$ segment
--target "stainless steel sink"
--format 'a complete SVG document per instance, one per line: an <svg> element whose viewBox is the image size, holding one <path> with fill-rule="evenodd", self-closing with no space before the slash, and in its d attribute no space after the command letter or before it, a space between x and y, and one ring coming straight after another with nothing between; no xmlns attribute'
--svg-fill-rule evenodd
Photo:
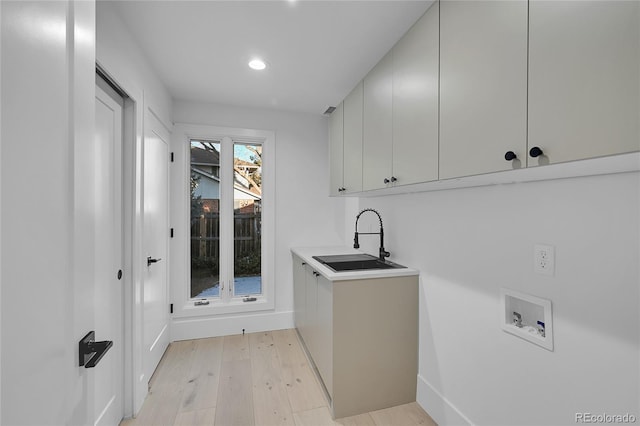
<svg viewBox="0 0 640 426"><path fill-rule="evenodd" d="M349 254L347 255L337 255L313 256L313 258L336 272L363 270L388 269L403 268L407 267L388 261L383 261L374 256L366 254Z"/></svg>

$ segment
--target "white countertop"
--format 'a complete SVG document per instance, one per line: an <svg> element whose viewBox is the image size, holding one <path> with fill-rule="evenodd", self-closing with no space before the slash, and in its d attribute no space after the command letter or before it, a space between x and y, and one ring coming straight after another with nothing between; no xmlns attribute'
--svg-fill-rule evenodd
<svg viewBox="0 0 640 426"><path fill-rule="evenodd" d="M313 256L334 255L364 253L362 251L347 247L295 247L290 250L307 263L311 267L330 281L336 281L377 278L384 278L402 276L410 276L419 275L419 271L408 268L365 270L338 272L333 271L332 269L314 259Z"/></svg>

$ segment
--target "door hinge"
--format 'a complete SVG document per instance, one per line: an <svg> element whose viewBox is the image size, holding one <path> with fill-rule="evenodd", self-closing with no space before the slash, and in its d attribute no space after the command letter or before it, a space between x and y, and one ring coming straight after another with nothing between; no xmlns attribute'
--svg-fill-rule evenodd
<svg viewBox="0 0 640 426"><path fill-rule="evenodd" d="M170 304L170 312L172 315L173 311L173 304Z"/></svg>
<svg viewBox="0 0 640 426"><path fill-rule="evenodd" d="M174 238L174 228L170 228L170 238Z"/></svg>
<svg viewBox="0 0 640 426"><path fill-rule="evenodd" d="M170 162L174 162L174 152L171 152L170 155Z"/></svg>

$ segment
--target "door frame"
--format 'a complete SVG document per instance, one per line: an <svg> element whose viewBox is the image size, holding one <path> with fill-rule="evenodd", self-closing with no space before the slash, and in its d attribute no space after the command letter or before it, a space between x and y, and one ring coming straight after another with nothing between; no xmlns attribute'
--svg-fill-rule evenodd
<svg viewBox="0 0 640 426"><path fill-rule="evenodd" d="M148 383L151 378L170 342L170 315L169 306L170 240L169 229L171 221L170 210L171 199L169 189L170 180L169 173L169 167L171 147L171 128L164 123L157 112L151 106L145 105L144 118L145 118L142 144L142 153L139 165L142 178L141 192L142 207L140 211L142 216L141 231L141 248L143 252L141 259L144 258L141 283L142 290L139 308L141 312L148 311L145 299L144 289L150 274L149 265L147 261L148 256L162 256L164 260L152 269L164 269L165 280L164 309L166 322L158 335L153 336L154 340L150 347L147 347L147 335L141 334L139 341L141 348L142 373L140 380ZM144 206L148 188L145 181L148 177L146 169L146 151L152 146L147 142L157 137L166 145L166 158L163 166L166 173L166 181L164 185L166 192L166 221L163 232L160 237L164 242L166 251L158 253L148 251L146 233L148 229L144 221L148 218ZM148 318L143 313L141 323L143 334ZM159 351L155 351L156 345L161 345Z"/></svg>
<svg viewBox="0 0 640 426"><path fill-rule="evenodd" d="M144 269L142 235L142 150L145 102L143 90L125 78L118 78L96 60L96 67L107 80L126 94L123 115L122 179L123 213L123 317L124 386L123 393L123 418L133 418L139 411L148 393L148 381L143 372L142 350L143 316L142 295L143 287L142 283Z"/></svg>
<svg viewBox="0 0 640 426"><path fill-rule="evenodd" d="M125 214L123 202L124 198L124 184L123 180L124 172L123 166L124 152L124 118L125 114L124 105L128 96L112 85L99 69L97 69L95 86L96 92L100 90L109 100L105 100L96 93L95 99L109 108L111 99L116 104L121 107L119 148L116 149L112 165L118 167L108 169L117 175L115 183L119 188L115 195L120 199L116 202L116 214L120 214L119 223L115 230L120 232L115 248L119 254L115 259L114 269L109 271L115 274L117 268L124 270L124 219ZM125 279L119 279L116 283L120 288L119 300L115 299L119 305L112 308L120 309L120 327L118 341L115 335L108 335L102 336L115 340L113 349L120 358L120 371L121 375L119 384L120 412L116 413L122 418L124 414L124 403L125 369L124 365L125 355L124 333L125 329L124 320L124 299ZM94 399L94 422L99 423L105 413L100 411L105 407L95 405ZM95 244L102 244L97 239ZM112 279L117 278L113 274ZM102 333L98 329L98 334Z"/></svg>

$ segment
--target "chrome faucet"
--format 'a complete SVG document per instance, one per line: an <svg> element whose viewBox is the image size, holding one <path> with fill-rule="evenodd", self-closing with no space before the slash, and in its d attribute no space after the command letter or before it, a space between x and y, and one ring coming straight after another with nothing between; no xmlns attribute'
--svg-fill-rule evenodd
<svg viewBox="0 0 640 426"><path fill-rule="evenodd" d="M356 217L355 228L354 243L353 247L356 249L360 248L359 241L359 234L370 235L374 235L379 234L380 236L379 259L384 262L386 257L390 257L390 253L385 250L384 245L384 233L382 220L380 214L375 210L370 208L366 208L361 211ZM371 212L375 213L378 217L380 225L380 231L377 233L359 233L357 229L359 219L361 215L366 212Z"/></svg>

